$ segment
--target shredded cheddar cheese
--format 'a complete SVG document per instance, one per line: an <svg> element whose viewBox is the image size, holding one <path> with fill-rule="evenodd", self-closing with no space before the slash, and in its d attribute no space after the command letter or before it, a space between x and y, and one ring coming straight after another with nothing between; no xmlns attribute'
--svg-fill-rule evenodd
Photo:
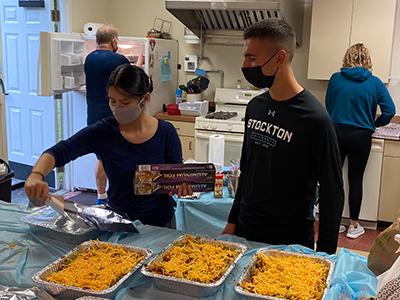
<svg viewBox="0 0 400 300"><path fill-rule="evenodd" d="M173 246L163 257L163 261L160 263L153 262L149 267L149 271L153 273L203 283L212 283L220 279L238 256L241 250L232 249L226 245L220 244L202 243L200 237L195 238L189 235L185 235L185 239Z"/></svg>
<svg viewBox="0 0 400 300"><path fill-rule="evenodd" d="M11 261L6 261L7 264L16 262L16 260L9 260Z"/></svg>
<svg viewBox="0 0 400 300"><path fill-rule="evenodd" d="M292 300L309 300L313 299L318 300L322 299L323 293L326 286L326 282L329 270L329 267L323 264L306 257L295 255L286 256L282 255L267 255L264 253L258 253L256 267L249 280L238 284L245 290L257 294Z"/></svg>
<svg viewBox="0 0 400 300"><path fill-rule="evenodd" d="M88 248L82 253L66 258L60 266L60 271L54 273L46 279L49 282L61 284L68 286L73 286L85 289L96 290L101 290L108 289L117 282L145 257L139 253L132 252L120 246L114 247L109 243L105 243L101 245L98 239L96 244L91 240L91 248Z"/></svg>

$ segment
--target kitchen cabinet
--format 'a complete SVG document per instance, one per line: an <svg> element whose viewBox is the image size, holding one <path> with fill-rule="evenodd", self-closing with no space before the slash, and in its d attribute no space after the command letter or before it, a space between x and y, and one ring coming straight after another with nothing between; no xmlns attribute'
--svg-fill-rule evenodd
<svg viewBox="0 0 400 300"><path fill-rule="evenodd" d="M170 115L165 112L155 114L155 117L161 119L165 120L173 124L180 138L182 146L182 153L184 161L190 158L195 159L195 139L194 135L195 129L195 122L196 116L182 115Z"/></svg>
<svg viewBox="0 0 400 300"><path fill-rule="evenodd" d="M182 147L182 151L183 159L184 161L190 158L194 159L195 151L195 139L194 137L195 123L190 122L174 121L170 121L173 124L176 129L181 141Z"/></svg>
<svg viewBox="0 0 400 300"><path fill-rule="evenodd" d="M385 140L382 173L381 179L380 200L379 205L378 220L383 221L390 222L394 222L398 216L398 211L400 208L400 185L398 180L400 172L400 141Z"/></svg>
<svg viewBox="0 0 400 300"><path fill-rule="evenodd" d="M364 43L366 47L370 50L373 66L373 74L381 79L384 83L388 83L390 72L394 31L396 7L396 0L317 0L313 1L310 40L308 71L308 79L328 80L333 73L340 71L343 57L347 49L352 45L358 43Z"/></svg>

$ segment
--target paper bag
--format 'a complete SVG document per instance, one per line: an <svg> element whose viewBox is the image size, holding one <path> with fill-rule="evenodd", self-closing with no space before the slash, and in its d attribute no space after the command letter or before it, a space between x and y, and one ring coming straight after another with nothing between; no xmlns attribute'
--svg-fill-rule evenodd
<svg viewBox="0 0 400 300"><path fill-rule="evenodd" d="M378 235L371 247L368 259L367 265L370 270L377 276L388 270L393 264L396 260L399 257L400 253L396 253L397 249L399 248L399 244L396 242L395 237L396 234L400 234L400 217L398 217L396 221L390 226Z"/></svg>
<svg viewBox="0 0 400 300"><path fill-rule="evenodd" d="M400 256L399 256L388 270L378 276L377 275L378 282L377 287L377 291L378 291L387 283L393 279L399 277L400 275ZM400 234L395 235L395 239L398 244L398 249L395 253L400 254L400 246L399 248L400 242Z"/></svg>

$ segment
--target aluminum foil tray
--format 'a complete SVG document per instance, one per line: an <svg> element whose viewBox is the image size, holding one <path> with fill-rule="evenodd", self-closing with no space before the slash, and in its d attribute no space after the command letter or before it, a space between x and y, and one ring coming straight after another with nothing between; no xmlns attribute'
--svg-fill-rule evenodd
<svg viewBox="0 0 400 300"><path fill-rule="evenodd" d="M81 297L97 296L103 298L111 299L115 297L117 293L121 288L126 286L133 280L133 276L131 276L146 260L152 256L153 252L151 249L119 244L110 243L111 246L116 247L121 246L132 252L137 252L145 256L130 272L129 272L119 280L119 281L109 288L105 290L92 290L48 282L45 279L54 273L59 271L60 264L66 259L74 255L79 254L91 247L91 242L87 241L79 245L66 254L35 274L32 278L33 282L43 285L48 293L51 295L61 299L75 299ZM101 245L108 243L106 242L100 242Z"/></svg>
<svg viewBox="0 0 400 300"><path fill-rule="evenodd" d="M102 298L90 296L83 296L85 297L80 297L74 300L104 300L108 298Z"/></svg>
<svg viewBox="0 0 400 300"><path fill-rule="evenodd" d="M254 255L237 282L240 283L249 279L251 270L256 267L257 257L258 253L263 253L266 255L272 255L277 254L285 256L291 256L296 255L309 258L317 262L325 265L330 268L328 274L326 283L327 287L326 287L322 298L324 298L329 288L333 273L334 269L334 261L328 258L315 255L311 255L293 252L284 251L265 248L257 250ZM235 289L238 293L246 296L246 299L252 299L257 300L262 299L279 300L283 300L285 299L264 295L260 295L246 291L240 286L236 284Z"/></svg>
<svg viewBox="0 0 400 300"><path fill-rule="evenodd" d="M146 276L153 278L153 283L161 290L187 295L200 298L210 296L215 294L244 253L248 249L245 245L238 243L217 240L204 238L200 239L203 243L218 244L222 244L240 250L240 254L238 256L220 279L213 283L206 284L178 278L153 273L148 270L149 267L153 262L158 263L162 261L164 254L168 253L172 247L184 240L185 236L180 236L166 247L141 269L141 273Z"/></svg>
<svg viewBox="0 0 400 300"><path fill-rule="evenodd" d="M79 244L85 241L96 238L104 232L96 228L83 228L58 214L57 212L50 207L46 206L46 207L38 210L28 215L21 217L20 221L28 224L33 233L71 244Z"/></svg>

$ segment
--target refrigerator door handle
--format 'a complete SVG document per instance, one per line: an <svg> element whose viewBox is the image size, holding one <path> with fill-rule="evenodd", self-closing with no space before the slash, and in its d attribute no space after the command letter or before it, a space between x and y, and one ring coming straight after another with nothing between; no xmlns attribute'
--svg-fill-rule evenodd
<svg viewBox="0 0 400 300"><path fill-rule="evenodd" d="M3 95L4 94L5 95L9 95L9 94L5 92L4 82L2 78L0 78L0 83Z"/></svg>

